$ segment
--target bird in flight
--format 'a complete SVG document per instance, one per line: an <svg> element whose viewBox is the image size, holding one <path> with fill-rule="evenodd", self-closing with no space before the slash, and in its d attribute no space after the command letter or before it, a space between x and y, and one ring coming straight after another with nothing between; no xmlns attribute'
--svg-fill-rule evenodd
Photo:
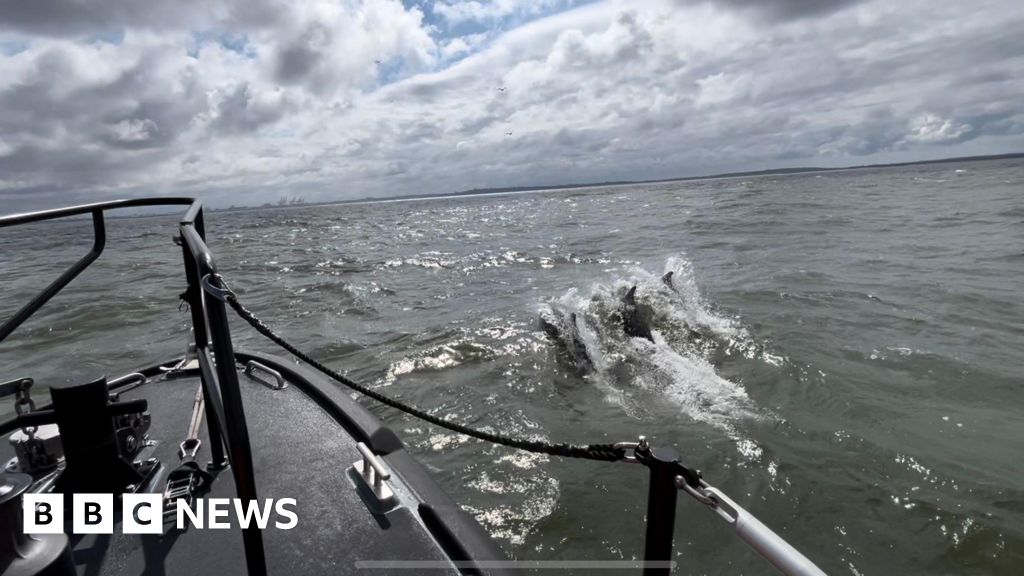
<svg viewBox="0 0 1024 576"><path fill-rule="evenodd" d="M506 91L506 87L504 86L502 86L497 88L497 90L500 92L504 92Z"/></svg>
<svg viewBox="0 0 1024 576"><path fill-rule="evenodd" d="M505 133L506 136L510 136L514 133L511 131L509 131Z"/></svg>

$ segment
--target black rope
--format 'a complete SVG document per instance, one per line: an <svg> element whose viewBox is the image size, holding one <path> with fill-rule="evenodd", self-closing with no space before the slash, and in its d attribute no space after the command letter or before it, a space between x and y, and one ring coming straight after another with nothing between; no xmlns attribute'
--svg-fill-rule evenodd
<svg viewBox="0 0 1024 576"><path fill-rule="evenodd" d="M521 438L510 437L475 429L441 419L413 406L403 403L364 386L327 367L298 349L276 333L239 302L236 295L228 289L226 301L237 314L256 330L295 356L326 375L352 389L381 403L448 430L493 443L531 452L565 457L603 461L617 461L625 459L625 450L616 447L612 444L594 444L583 446L564 443L557 444Z"/></svg>

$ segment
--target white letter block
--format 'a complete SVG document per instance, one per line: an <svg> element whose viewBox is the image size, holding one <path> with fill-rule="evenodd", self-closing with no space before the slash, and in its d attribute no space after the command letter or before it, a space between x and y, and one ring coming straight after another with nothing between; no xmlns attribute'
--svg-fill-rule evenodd
<svg viewBox="0 0 1024 576"><path fill-rule="evenodd" d="M122 531L126 534L161 534L163 526L163 498L161 493L140 493L138 494L123 494L122 499Z"/></svg>
<svg viewBox="0 0 1024 576"><path fill-rule="evenodd" d="M62 494L39 493L23 493L23 533L28 534L53 534L64 533L64 498Z"/></svg>
<svg viewBox="0 0 1024 576"><path fill-rule="evenodd" d="M115 512L113 500L113 494L73 494L73 511L72 518L73 534L112 534L114 524L113 519Z"/></svg>

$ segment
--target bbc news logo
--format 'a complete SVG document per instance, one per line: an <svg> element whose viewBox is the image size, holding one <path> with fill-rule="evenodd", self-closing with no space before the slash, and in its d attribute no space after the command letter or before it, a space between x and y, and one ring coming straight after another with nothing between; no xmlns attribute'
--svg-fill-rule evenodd
<svg viewBox="0 0 1024 576"><path fill-rule="evenodd" d="M299 520L294 510L297 500L289 498L275 500L265 499L261 503L227 498L196 499L194 508L182 500L177 500L174 514L176 529L183 530L188 528L207 529L230 529L234 527L231 521L232 512L239 528L247 528L253 524L261 530L273 525L276 529L289 530L295 528ZM73 494L71 516L72 534L113 534L114 520L119 515L115 507L113 494ZM162 534L164 527L164 502L162 494L125 494L121 496L120 531L126 534ZM27 534L48 534L65 533L65 500L62 494L23 494L23 531Z"/></svg>

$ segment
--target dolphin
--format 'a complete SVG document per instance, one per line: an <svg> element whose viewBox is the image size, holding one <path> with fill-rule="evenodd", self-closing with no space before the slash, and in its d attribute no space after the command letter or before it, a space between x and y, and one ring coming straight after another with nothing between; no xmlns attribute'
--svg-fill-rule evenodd
<svg viewBox="0 0 1024 576"><path fill-rule="evenodd" d="M588 352L585 344L579 332L577 315L574 311L566 317L564 313L549 309L540 313L540 324L543 331L554 340L562 343L578 368L589 371L593 366L593 362Z"/></svg>
<svg viewBox="0 0 1024 576"><path fill-rule="evenodd" d="M667 287L673 291L676 291L676 288L673 283L673 278L674 272L670 271L662 276L661 280Z"/></svg>
<svg viewBox="0 0 1024 576"><path fill-rule="evenodd" d="M624 331L628 336L633 337L645 338L653 343L654 341L652 333L646 320L635 299L636 285L634 285L628 291L622 299L622 306L620 310Z"/></svg>

